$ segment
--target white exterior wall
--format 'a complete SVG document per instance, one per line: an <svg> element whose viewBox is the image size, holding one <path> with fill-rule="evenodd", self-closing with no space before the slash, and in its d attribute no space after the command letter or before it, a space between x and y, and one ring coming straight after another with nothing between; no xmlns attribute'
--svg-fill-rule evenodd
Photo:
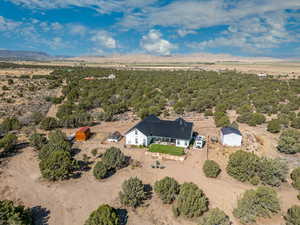
<svg viewBox="0 0 300 225"><path fill-rule="evenodd" d="M189 146L189 140L186 140L176 139L176 146L180 147L184 147L185 148Z"/></svg>
<svg viewBox="0 0 300 225"><path fill-rule="evenodd" d="M133 129L133 130L126 134L125 137L126 140L125 141L126 145L146 145L147 147L148 143L147 136L146 137L143 133L136 129ZM137 135L136 133L137 131Z"/></svg>
<svg viewBox="0 0 300 225"><path fill-rule="evenodd" d="M237 134L231 133L233 134L229 134L223 135L221 132L221 142L223 145L228 146L237 147L242 145L242 136L241 136Z"/></svg>

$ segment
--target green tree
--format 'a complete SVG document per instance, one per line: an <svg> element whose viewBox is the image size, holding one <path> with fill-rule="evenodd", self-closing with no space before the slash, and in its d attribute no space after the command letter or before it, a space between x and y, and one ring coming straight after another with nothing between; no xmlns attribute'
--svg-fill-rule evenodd
<svg viewBox="0 0 300 225"><path fill-rule="evenodd" d="M227 167L226 169L228 174L238 180L243 182L248 181L255 175L256 175L256 171L258 166L259 161L259 157L252 153L249 153L242 150L240 150L230 155Z"/></svg>
<svg viewBox="0 0 300 225"><path fill-rule="evenodd" d="M269 132L274 133L279 133L281 129L281 124L280 120L276 119L272 119L272 120L268 122L267 129Z"/></svg>
<svg viewBox="0 0 300 225"><path fill-rule="evenodd" d="M93 175L94 175L96 179L102 179L106 177L108 172L108 171L105 164L103 163L104 162L98 161L94 167L93 171Z"/></svg>
<svg viewBox="0 0 300 225"><path fill-rule="evenodd" d="M69 152L58 150L51 152L46 158L45 158L40 161L39 166L43 177L51 181L61 180L69 178L72 174L74 170L76 167L76 163L72 158Z"/></svg>
<svg viewBox="0 0 300 225"><path fill-rule="evenodd" d="M278 151L283 153L290 154L294 154L298 152L300 152L300 131L293 129L286 129L288 130L284 130L280 136L280 138L277 147Z"/></svg>
<svg viewBox="0 0 300 225"><path fill-rule="evenodd" d="M300 117L298 117L294 118L291 122L291 127L298 129L300 129Z"/></svg>
<svg viewBox="0 0 300 225"><path fill-rule="evenodd" d="M280 206L276 191L268 187L261 186L254 190L247 190L244 194L241 199L238 200L237 207L233 211L233 215L240 220L241 223L246 224L251 223L255 223L257 218L261 217L265 218L277 213L280 211Z"/></svg>
<svg viewBox="0 0 300 225"><path fill-rule="evenodd" d="M59 123L58 123L57 119L56 119L52 117L47 117L42 120L40 125L41 129L47 130L51 130L59 127Z"/></svg>
<svg viewBox="0 0 300 225"><path fill-rule="evenodd" d="M173 211L175 216L184 216L188 218L200 217L202 214L208 210L208 206L209 202L207 198L202 190L198 188L198 186L193 183L185 183L181 185L179 194L174 205L173 206Z"/></svg>
<svg viewBox="0 0 300 225"><path fill-rule="evenodd" d="M17 136L14 134L9 133L7 134L1 139L0 140L0 150L2 147L4 151L7 152L14 150L15 146L17 143Z"/></svg>
<svg viewBox="0 0 300 225"><path fill-rule="evenodd" d="M144 189L144 185L141 180L136 177L132 177L127 180L124 181L122 185L122 190L119 194L121 204L125 205L126 206L134 207L135 208L142 204L143 200L145 200L146 196L146 193Z"/></svg>
<svg viewBox="0 0 300 225"><path fill-rule="evenodd" d="M165 204L170 204L175 200L177 195L178 195L180 190L180 186L177 181L173 178L169 177L165 177L165 178L155 182L154 187L154 191L158 194L160 198L163 202Z"/></svg>
<svg viewBox="0 0 300 225"><path fill-rule="evenodd" d="M292 207L288 209L287 214L284 218L286 221L286 225L300 225L300 206L296 205L292 206Z"/></svg>
<svg viewBox="0 0 300 225"><path fill-rule="evenodd" d="M107 169L119 169L124 167L127 166L128 162L127 158L126 157L119 148L112 147L108 149L105 152L102 157L102 162L106 165Z"/></svg>
<svg viewBox="0 0 300 225"><path fill-rule="evenodd" d="M0 224L5 225L33 225L33 220L31 211L23 206L19 205L20 206L15 206L13 202L8 200L0 200Z"/></svg>
<svg viewBox="0 0 300 225"><path fill-rule="evenodd" d="M215 208L210 210L209 209L208 213L203 216L200 220L200 221L199 225L231 225L230 219L228 215L227 215L221 210L217 208Z"/></svg>
<svg viewBox="0 0 300 225"><path fill-rule="evenodd" d="M6 133L13 130L17 130L21 128L22 126L19 120L15 117L8 117L10 118L5 118L1 124L0 125L0 132Z"/></svg>
<svg viewBox="0 0 300 225"><path fill-rule="evenodd" d="M292 171L292 172L290 176L293 182L292 184L295 189L300 190L300 167L296 168Z"/></svg>
<svg viewBox="0 0 300 225"><path fill-rule="evenodd" d="M206 160L203 166L203 171L206 176L206 177L215 178L219 175L221 171L220 167L215 161L211 160Z"/></svg>
<svg viewBox="0 0 300 225"><path fill-rule="evenodd" d="M98 209L92 212L87 220L84 225L119 225L120 223L120 222L119 218L115 209L108 205L101 205Z"/></svg>
<svg viewBox="0 0 300 225"><path fill-rule="evenodd" d="M35 133L31 135L29 139L30 146L38 150L39 150L47 143L47 139L43 134Z"/></svg>
<svg viewBox="0 0 300 225"><path fill-rule="evenodd" d="M263 184L265 184L273 186L280 186L282 182L286 180L288 172L288 167L287 162L280 159L269 159L264 157L260 159L260 161L258 165L258 175Z"/></svg>

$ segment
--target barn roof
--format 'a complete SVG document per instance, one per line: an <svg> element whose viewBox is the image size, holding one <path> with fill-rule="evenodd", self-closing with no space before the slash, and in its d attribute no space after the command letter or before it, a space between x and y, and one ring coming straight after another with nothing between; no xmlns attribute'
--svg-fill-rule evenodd
<svg viewBox="0 0 300 225"><path fill-rule="evenodd" d="M242 136L241 132L237 129L230 127L225 127L221 129L221 131L223 135L232 134L236 134Z"/></svg>
<svg viewBox="0 0 300 225"><path fill-rule="evenodd" d="M180 118L176 119L175 121L161 120L157 117L153 115L150 115L143 120L137 124L126 133L128 133L134 129L137 129L145 135L148 136L166 137L170 138L187 140L190 139L192 131L193 123L189 122L186 122L184 119Z"/></svg>

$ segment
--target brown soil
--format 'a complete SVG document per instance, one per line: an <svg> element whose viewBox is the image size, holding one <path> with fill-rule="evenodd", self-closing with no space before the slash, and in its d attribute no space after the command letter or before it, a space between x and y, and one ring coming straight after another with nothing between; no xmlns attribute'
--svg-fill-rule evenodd
<svg viewBox="0 0 300 225"><path fill-rule="evenodd" d="M129 167L121 170L109 178L102 181L95 180L91 171L84 173L81 178L54 183L43 181L40 176L36 154L31 148L27 148L21 153L7 160L6 166L1 167L0 199L8 199L17 200L30 207L40 206L50 211L48 225L82 225L90 213L97 208L100 204L107 203L115 207L121 207L118 197L122 182L132 176L138 176L144 183L153 185L155 181L169 175L180 182L195 182L206 194L210 201L210 208L218 207L226 212L231 218L234 224L239 224L232 215L232 211L236 204L237 200L245 190L253 188L253 186L236 181L225 173L225 168L229 153L236 149L224 148L218 144L210 144L208 158L216 160L221 166L223 173L216 179L206 178L202 171L202 166L207 157L206 150L190 150L187 158L184 162L168 161L159 161L167 168L163 169L152 169L151 165L157 160L145 155L145 149L137 149L123 148L124 140L116 144L105 143L101 144L102 139L109 133L117 130L124 134L136 122L130 121L121 121L117 122L103 123L92 128L94 136L86 142L77 143L73 146L82 150L76 157L81 159L86 153L94 162L95 158L91 155L91 150L96 148L101 152L113 145L120 147L125 154L142 163L142 167L133 169ZM145 202L144 206L134 210L128 209L128 225L179 225L183 224L188 225L197 224L196 222L173 217L171 207L163 205L154 193L153 198ZM290 185L285 184L277 190L281 201L283 213L270 219L257 221L262 225L279 225L284 223L282 215L292 204L300 204L296 197L297 193ZM193 115L196 131L203 135L212 135L216 136L218 129L214 127L213 122L211 118L206 119L200 115ZM267 143L264 151L266 155L272 154L278 156L272 144ZM275 140L273 136L265 133L262 128L254 128L253 132L263 132L266 140L270 139ZM68 129L64 131L68 134L74 133L76 129ZM243 126L241 130L250 128Z"/></svg>

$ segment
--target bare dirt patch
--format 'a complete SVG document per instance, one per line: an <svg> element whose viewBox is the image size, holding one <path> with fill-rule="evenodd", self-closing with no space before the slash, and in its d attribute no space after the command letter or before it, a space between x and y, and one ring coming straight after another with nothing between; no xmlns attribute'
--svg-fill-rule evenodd
<svg viewBox="0 0 300 225"><path fill-rule="evenodd" d="M232 215L232 210L236 205L237 198L246 190L254 187L237 181L226 174L225 169L229 154L237 149L224 148L218 144L211 144L208 157L218 162L221 166L223 173L216 179L206 178L202 171L202 167L207 155L205 150L193 150L189 151L187 159L183 162L164 160L159 161L166 169L152 169L151 165L157 160L146 155L144 149L123 148L124 140L117 144L105 143L101 144L101 140L106 134L117 130L124 134L136 121L120 121L103 123L91 128L96 135L86 142L75 143L74 147L79 148L80 152L76 157L80 158L85 154L94 160L90 150L97 148L101 153L110 146L120 147L124 153L141 162L142 167L138 168L126 167L107 179L100 181L95 180L91 171L85 173L79 178L55 183L51 183L41 180L36 154L31 148L27 148L21 153L9 159L8 163L1 170L0 199L20 200L29 207L40 206L50 211L48 225L82 225L90 213L101 204L108 203L115 207L121 207L118 198L118 194L121 189L122 182L132 176L138 176L144 183L153 185L155 181L166 176L172 176L181 183L186 182L194 182L205 192L210 201L210 208L218 207L226 212L231 218L234 224L239 224ZM135 210L128 209L128 225L142 224L147 225L188 225L197 224L196 222L173 217L171 207L163 205L154 193L152 200L147 200L144 206ZM298 204L297 193L290 185L285 184L277 190L281 201L283 213L293 204ZM194 117L195 130L204 135L216 135L218 129L213 126L212 118L205 119L201 115ZM271 219L261 220L257 224L266 225L279 225L284 223L282 216L278 215ZM275 148L270 145L265 154L275 153ZM65 129L68 134L74 133L76 129ZM263 131L262 127L253 131ZM242 126L242 130L247 128Z"/></svg>

